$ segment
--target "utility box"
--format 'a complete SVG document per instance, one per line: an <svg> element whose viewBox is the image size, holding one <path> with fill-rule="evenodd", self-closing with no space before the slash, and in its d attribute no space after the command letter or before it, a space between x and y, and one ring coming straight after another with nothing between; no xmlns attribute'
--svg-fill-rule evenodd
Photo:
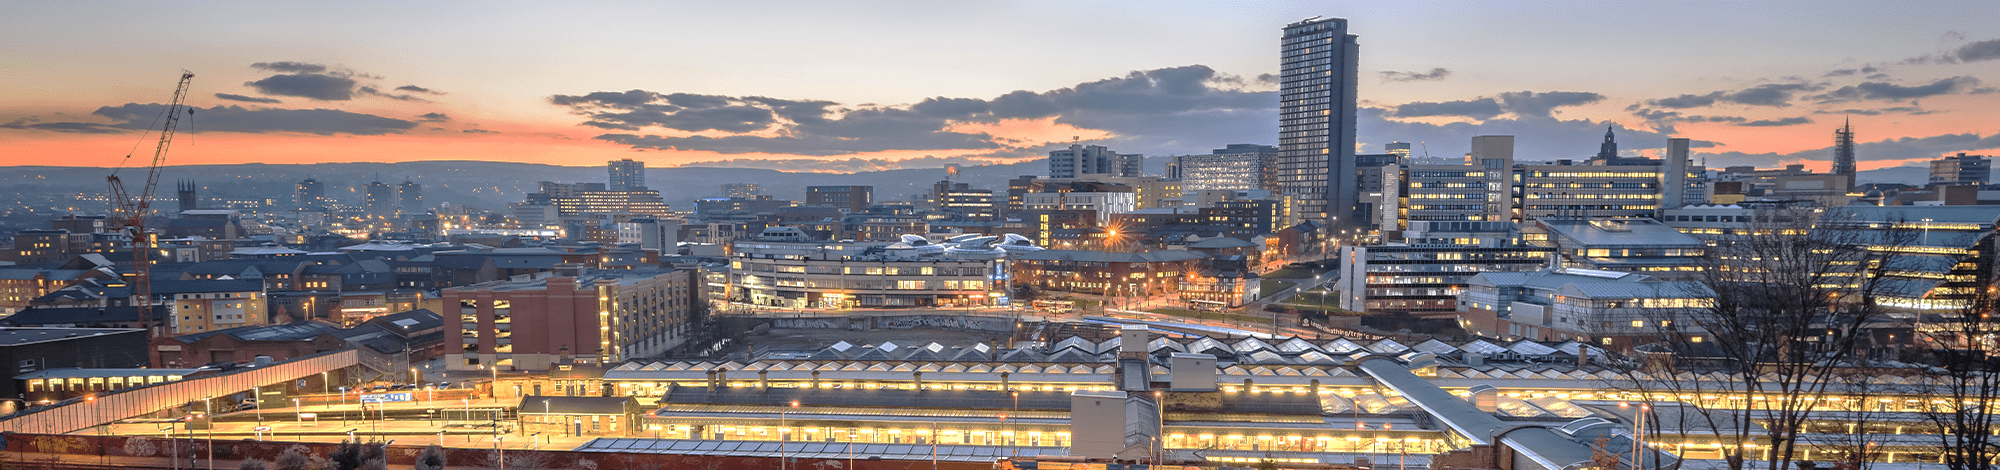
<svg viewBox="0 0 2000 470"><path fill-rule="evenodd" d="M1150 340L1150 327L1143 325L1123 325L1120 330L1120 339L1119 354L1120 358L1138 359L1145 358L1148 354L1147 347Z"/></svg>
<svg viewBox="0 0 2000 470"><path fill-rule="evenodd" d="M1071 440L1070 455L1089 458L1112 458L1127 447L1125 440L1127 433L1127 393L1111 391L1079 391L1072 392L1072 401L1070 425Z"/></svg>
<svg viewBox="0 0 2000 470"><path fill-rule="evenodd" d="M1217 391L1216 374L1216 359L1214 355L1191 353L1172 353L1169 358L1170 376L1169 390L1178 391Z"/></svg>

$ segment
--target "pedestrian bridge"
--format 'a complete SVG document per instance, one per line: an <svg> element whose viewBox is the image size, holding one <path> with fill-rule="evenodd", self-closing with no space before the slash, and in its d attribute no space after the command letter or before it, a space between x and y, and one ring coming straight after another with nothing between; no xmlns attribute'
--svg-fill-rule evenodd
<svg viewBox="0 0 2000 470"><path fill-rule="evenodd" d="M326 372L359 365L359 356L356 350L347 348L260 366L247 366L230 371L177 381L130 388L33 407L10 415L0 416L0 432L38 433L51 434L67 433L150 413L195 401L247 391Z"/></svg>

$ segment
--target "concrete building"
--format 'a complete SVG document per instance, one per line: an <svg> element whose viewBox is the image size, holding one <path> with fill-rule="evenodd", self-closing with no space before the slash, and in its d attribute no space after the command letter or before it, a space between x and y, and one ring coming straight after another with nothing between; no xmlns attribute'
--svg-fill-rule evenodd
<svg viewBox="0 0 2000 470"><path fill-rule="evenodd" d="M1183 191L1224 190L1238 190L1251 189L1277 191L1277 147L1273 146L1249 144L1229 144L1226 148L1213 150L1211 154L1183 155L1173 156L1168 168L1167 178L1180 180Z"/></svg>
<svg viewBox="0 0 2000 470"><path fill-rule="evenodd" d="M637 218L618 223L618 244L638 244L641 249L660 251L664 254L670 254L676 251L679 241L680 221L673 219Z"/></svg>
<svg viewBox="0 0 2000 470"><path fill-rule="evenodd" d="M1119 154L1101 145L1090 145L1074 144L1066 149L1051 151L1048 158L1050 178L1078 178L1088 175L1104 175L1128 177L1136 177L1143 176L1143 154Z"/></svg>
<svg viewBox="0 0 2000 470"><path fill-rule="evenodd" d="M598 183L573 183L569 184L544 181L538 183L538 191L527 195L524 201L511 207L513 215L525 225L538 227L561 224L559 219L585 215L641 215L659 217L671 216L669 205L665 203L657 191L640 189L634 190L609 190L606 185ZM557 220L547 217L548 207L553 207Z"/></svg>
<svg viewBox="0 0 2000 470"><path fill-rule="evenodd" d="M1208 255L1197 251L1168 250L1134 253L1081 250L1044 250L1014 257L1014 273L1020 283L1044 290L1088 293L1123 297L1156 295L1176 292L1180 286L1180 279L1201 270Z"/></svg>
<svg viewBox="0 0 2000 470"><path fill-rule="evenodd" d="M386 217L394 214L397 204L394 187L376 180L367 184L365 188L364 209L367 215L375 217Z"/></svg>
<svg viewBox="0 0 2000 470"><path fill-rule="evenodd" d="M1006 305L1008 273L1003 259L1007 253L1039 250L1024 238L962 235L944 243L932 243L919 235L906 235L895 241L819 241L797 229L788 227L766 228L756 239L735 242L730 249L730 301L749 305L785 308L969 307Z"/></svg>
<svg viewBox="0 0 2000 470"><path fill-rule="evenodd" d="M609 177L607 187L610 191L643 191L647 189L645 178L645 163L629 159L622 159L608 162L607 168Z"/></svg>
<svg viewBox="0 0 2000 470"><path fill-rule="evenodd" d="M407 180L398 185L397 192L399 198L401 211L408 214L423 214L427 209L424 204L422 184Z"/></svg>
<svg viewBox="0 0 2000 470"><path fill-rule="evenodd" d="M51 369L66 368L137 368L147 366L146 331L141 329L29 328L0 328L0 364L8 365L9 377ZM23 397L28 390L22 387L23 381L5 380L0 382L0 397ZM86 385L81 378L74 383L79 390Z"/></svg>
<svg viewBox="0 0 2000 470"><path fill-rule="evenodd" d="M1933 185L1982 185L1991 182L1991 162L1988 157L1959 152L1956 156L1948 156L1930 162L1930 173L1929 182Z"/></svg>
<svg viewBox="0 0 2000 470"><path fill-rule="evenodd" d="M1356 215L1359 199L1352 175L1356 175L1355 156L1359 38L1349 33L1347 19L1315 17L1284 26L1281 42L1279 149L1277 164L1278 185L1282 194L1299 198L1298 212L1304 219L1324 224L1337 230L1367 219Z"/></svg>
<svg viewBox="0 0 2000 470"><path fill-rule="evenodd" d="M1642 337L1656 336L1659 328L1653 322L1662 321L1662 313L1679 308L1702 308L1712 301L1713 293L1699 283L1687 281L1665 281L1643 274L1575 268L1548 268L1532 272L1483 273L1472 277L1460 297L1460 324L1469 334L1536 341L1558 341L1573 340L1601 345L1611 349L1624 350L1638 345Z"/></svg>
<svg viewBox="0 0 2000 470"><path fill-rule="evenodd" d="M755 183L725 183L721 185L721 190L723 197L730 198L742 198L749 199L761 194L761 187Z"/></svg>
<svg viewBox="0 0 2000 470"><path fill-rule="evenodd" d="M295 203L295 211L325 211L329 202L326 198L324 184L316 179L308 178L296 184Z"/></svg>
<svg viewBox="0 0 2000 470"><path fill-rule="evenodd" d="M1137 208L1136 192L1095 191L1081 192L1067 191L1059 192L1029 193L1023 196L1024 210L1033 211L1085 210L1096 212L1099 225L1107 221L1112 214L1129 212Z"/></svg>
<svg viewBox="0 0 2000 470"><path fill-rule="evenodd" d="M1374 245L1348 245L1341 248L1340 265L1341 275L1334 287L1340 309L1372 313L1407 313L1421 315L1452 315L1458 311L1458 298L1472 276L1482 273L1532 271L1543 267L1554 249L1522 243L1520 230L1514 223L1503 221L1414 221L1411 228L1398 237L1403 242Z"/></svg>
<svg viewBox="0 0 2000 470"><path fill-rule="evenodd" d="M154 293L172 296L166 308L172 334L178 335L246 326L262 325L269 322L268 300L264 283L253 279L239 280L177 281L155 281Z"/></svg>
<svg viewBox="0 0 2000 470"><path fill-rule="evenodd" d="M942 181L934 185L933 194L936 211L944 213L953 218L975 220L993 220L998 218L1003 204L991 189L973 189L966 183L949 183Z"/></svg>
<svg viewBox="0 0 2000 470"><path fill-rule="evenodd" d="M775 212L796 205L796 201L778 200L768 195L754 195L746 198L731 197L725 198L704 198L696 200L696 213L700 215L711 215L736 211L752 213L767 212Z"/></svg>
<svg viewBox="0 0 2000 470"><path fill-rule="evenodd" d="M1703 256L1707 248L1706 243L1652 218L1542 218L1537 220L1525 236L1531 243L1554 248L1558 262L1552 266L1644 274L1670 280L1692 279L1699 276L1704 269Z"/></svg>
<svg viewBox="0 0 2000 470"><path fill-rule="evenodd" d="M807 186L806 205L829 205L838 208L844 213L862 212L870 206L875 204L873 196L873 186Z"/></svg>
<svg viewBox="0 0 2000 470"><path fill-rule="evenodd" d="M447 321L446 336L460 338L446 363L450 370L476 370L483 366L505 370L550 370L553 364L575 362L595 364L613 362L626 358L656 356L683 345L707 315L699 275L695 270L634 270L624 271L594 270L564 275L543 275L532 279L499 281L444 290L444 304L455 312L456 321Z"/></svg>

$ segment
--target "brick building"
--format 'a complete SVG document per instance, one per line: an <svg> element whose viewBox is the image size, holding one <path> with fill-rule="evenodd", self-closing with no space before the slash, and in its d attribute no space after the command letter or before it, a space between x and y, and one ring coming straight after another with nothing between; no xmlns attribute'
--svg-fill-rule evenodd
<svg viewBox="0 0 2000 470"><path fill-rule="evenodd" d="M446 336L460 338L457 358L446 361L450 370L475 370L484 366L510 370L547 370L555 363L589 363L658 355L679 346L692 336L705 311L697 271L625 270L574 272L525 280L498 281L445 290L444 305L453 306L457 321L447 321Z"/></svg>

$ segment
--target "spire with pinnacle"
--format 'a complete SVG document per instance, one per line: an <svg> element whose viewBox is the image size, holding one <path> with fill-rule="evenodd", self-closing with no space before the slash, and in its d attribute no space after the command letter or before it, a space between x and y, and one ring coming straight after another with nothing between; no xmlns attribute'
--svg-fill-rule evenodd
<svg viewBox="0 0 2000 470"><path fill-rule="evenodd" d="M1851 126L1851 118L1845 120L1842 128L1835 130L1834 156L1831 174L1844 176L1849 189L1854 188L1856 175L1856 159L1854 137Z"/></svg>

